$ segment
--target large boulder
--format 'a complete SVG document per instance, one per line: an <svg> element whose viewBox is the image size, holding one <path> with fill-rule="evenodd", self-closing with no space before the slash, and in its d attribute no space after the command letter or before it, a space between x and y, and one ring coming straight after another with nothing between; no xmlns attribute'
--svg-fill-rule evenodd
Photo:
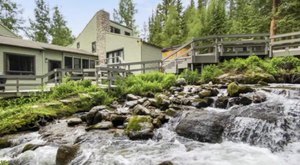
<svg viewBox="0 0 300 165"><path fill-rule="evenodd" d="M209 106L215 101L211 98L206 98L202 99L195 99L192 104L192 106L196 107L197 108L204 108Z"/></svg>
<svg viewBox="0 0 300 165"><path fill-rule="evenodd" d="M222 142L222 134L224 130L225 124L229 117L229 113L223 113L211 111L207 111L205 110L203 111L193 111L189 112L183 117L179 123L176 128L176 132L180 135L189 138L203 142L214 143L218 143Z"/></svg>
<svg viewBox="0 0 300 165"><path fill-rule="evenodd" d="M126 120L127 118L128 117L124 115L112 114L110 117L110 121L112 122L114 127L122 126Z"/></svg>
<svg viewBox="0 0 300 165"><path fill-rule="evenodd" d="M21 152L23 153L30 150L33 151L42 146L44 145L38 144L33 144L29 143L27 144L23 147L23 148Z"/></svg>
<svg viewBox="0 0 300 165"><path fill-rule="evenodd" d="M78 145L63 145L59 147L57 151L56 160L56 165L68 165L76 156L79 150L80 146Z"/></svg>
<svg viewBox="0 0 300 165"><path fill-rule="evenodd" d="M240 86L238 85L234 82L233 82L229 84L227 88L227 92L230 97L238 97L239 95L240 94L252 92L256 91L254 89L248 86Z"/></svg>
<svg viewBox="0 0 300 165"><path fill-rule="evenodd" d="M186 80L183 78L178 78L175 83L176 86L183 86L187 84Z"/></svg>
<svg viewBox="0 0 300 165"><path fill-rule="evenodd" d="M136 96L132 94L127 94L126 97L127 100L130 101L137 100L141 98L138 96Z"/></svg>
<svg viewBox="0 0 300 165"><path fill-rule="evenodd" d="M129 120L128 124L126 128L126 133L131 140L146 140L152 138L154 135L153 131L154 127L152 123L152 118L149 116L132 116Z"/></svg>

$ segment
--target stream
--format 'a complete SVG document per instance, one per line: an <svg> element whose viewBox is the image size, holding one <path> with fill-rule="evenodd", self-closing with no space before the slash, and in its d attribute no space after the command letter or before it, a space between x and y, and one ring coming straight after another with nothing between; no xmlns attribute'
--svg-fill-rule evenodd
<svg viewBox="0 0 300 165"><path fill-rule="evenodd" d="M271 125L261 122L255 121L247 116L235 118L234 128L224 131L223 135L223 141L220 143L203 143L177 135L175 129L185 112L180 116L172 119L162 127L156 130L154 138L146 141L133 141L124 136L121 129L108 130L106 131L94 130L86 132L84 126L68 127L65 119L56 121L43 128L37 132L25 132L7 136L13 140L14 147L2 149L0 151L0 160L5 160L14 165L56 165L56 154L59 146L63 144L72 144L76 143L80 144L80 149L78 154L71 164L78 165L157 165L165 161L170 161L175 165L282 165L298 165L300 161L300 85L283 85L273 84L269 87L265 87L261 92L265 93L267 97L267 102L256 104L256 106L260 107L277 104L283 108L283 115L287 121L288 130L280 127L278 123ZM289 138L288 143L283 146L282 150L274 151L271 149L281 140L283 129ZM247 106L234 106L226 110L212 107L206 108L206 110L218 112L231 111L247 108ZM41 146L35 150L22 153L23 148L27 144L33 144ZM255 130L263 135L255 138L251 135L244 136L245 132L251 130Z"/></svg>

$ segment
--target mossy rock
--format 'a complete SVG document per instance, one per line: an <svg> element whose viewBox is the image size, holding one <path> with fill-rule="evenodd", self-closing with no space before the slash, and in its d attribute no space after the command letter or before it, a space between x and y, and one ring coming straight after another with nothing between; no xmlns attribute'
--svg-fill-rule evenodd
<svg viewBox="0 0 300 165"><path fill-rule="evenodd" d="M200 92L199 93L199 97L202 98L208 97L212 96L212 91L210 90L205 90L207 89L203 90Z"/></svg>
<svg viewBox="0 0 300 165"><path fill-rule="evenodd" d="M191 104L197 108L204 108L209 106L215 101L211 98L206 98L202 99L195 99L193 103Z"/></svg>
<svg viewBox="0 0 300 165"><path fill-rule="evenodd" d="M127 132L132 131L141 131L143 129L143 125L141 124L146 123L152 123L152 118L149 116L132 116L129 120L126 130Z"/></svg>
<svg viewBox="0 0 300 165"><path fill-rule="evenodd" d="M227 93L228 91L229 96L234 97L238 96L239 94L239 86L234 82L233 82L229 84L227 88Z"/></svg>
<svg viewBox="0 0 300 165"><path fill-rule="evenodd" d="M229 84L227 88L228 95L231 97L237 97L240 95L238 94L245 93L253 92L256 91L252 88L248 86L240 86L238 85L234 82L233 82Z"/></svg>
<svg viewBox="0 0 300 165"><path fill-rule="evenodd" d="M215 107L220 108L226 109L224 108L226 108L229 101L229 98L225 96L220 96L222 97L218 97L215 103Z"/></svg>
<svg viewBox="0 0 300 165"><path fill-rule="evenodd" d="M264 81L260 80L258 83L259 85L264 86L268 86L268 83Z"/></svg>
<svg viewBox="0 0 300 165"><path fill-rule="evenodd" d="M23 147L22 153L26 152L27 151L32 150L33 151L42 146L43 145L35 144L29 144L31 143L27 144Z"/></svg>
<svg viewBox="0 0 300 165"><path fill-rule="evenodd" d="M177 112L176 111L172 109L169 109L165 111L165 114L172 117L176 116Z"/></svg>
<svg viewBox="0 0 300 165"><path fill-rule="evenodd" d="M268 83L272 83L276 82L276 79L271 75L267 73L252 73L244 75L241 81L239 82L246 84L256 84L260 81L263 81Z"/></svg>
<svg viewBox="0 0 300 165"><path fill-rule="evenodd" d="M9 139L5 138L0 138L0 149L7 148L12 146L12 143Z"/></svg>

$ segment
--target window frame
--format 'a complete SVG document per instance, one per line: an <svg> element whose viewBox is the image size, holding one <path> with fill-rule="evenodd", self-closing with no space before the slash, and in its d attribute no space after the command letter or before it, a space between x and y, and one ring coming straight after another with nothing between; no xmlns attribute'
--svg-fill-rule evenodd
<svg viewBox="0 0 300 165"><path fill-rule="evenodd" d="M5 74L8 75L34 75L35 77L36 73L36 55L21 54L17 53L5 52L3 53L4 55L4 60L5 64L3 65ZM32 72L28 71L12 71L9 69L10 64L9 61L9 57L7 57L11 55L12 56L17 56L28 57L32 58L33 68ZM28 74L24 74L24 72L31 72ZM17 73L19 72L19 74L10 74L13 72L13 73ZM31 73L33 74L30 74Z"/></svg>
<svg viewBox="0 0 300 165"><path fill-rule="evenodd" d="M131 33L126 31L125 30L124 35L129 36L131 36Z"/></svg>
<svg viewBox="0 0 300 165"><path fill-rule="evenodd" d="M97 48L96 41L92 42L92 46L91 44L92 48L92 53L96 53L97 52Z"/></svg>
<svg viewBox="0 0 300 165"><path fill-rule="evenodd" d="M72 56L64 56L64 68L67 69L73 69L74 61ZM70 58L72 60L71 63L71 68L66 68L66 58Z"/></svg>

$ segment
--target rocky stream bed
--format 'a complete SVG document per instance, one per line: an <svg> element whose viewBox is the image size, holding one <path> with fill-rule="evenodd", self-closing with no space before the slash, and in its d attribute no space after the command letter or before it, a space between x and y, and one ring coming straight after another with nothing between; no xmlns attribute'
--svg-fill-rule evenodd
<svg viewBox="0 0 300 165"><path fill-rule="evenodd" d="M144 97L128 94L125 99L114 103L109 106L96 106L89 111L75 114L71 117L54 121L36 131L19 133L2 137L0 143L0 160L4 160L11 164L21 165L26 164L50 165L54 164L107 165L186 165L236 165L242 164L249 165L263 164L268 165L298 165L300 161L300 85L272 84L268 86L246 86L234 84L227 85L209 84L198 86L188 86L177 80L177 86L172 87L167 91L155 96Z"/></svg>

